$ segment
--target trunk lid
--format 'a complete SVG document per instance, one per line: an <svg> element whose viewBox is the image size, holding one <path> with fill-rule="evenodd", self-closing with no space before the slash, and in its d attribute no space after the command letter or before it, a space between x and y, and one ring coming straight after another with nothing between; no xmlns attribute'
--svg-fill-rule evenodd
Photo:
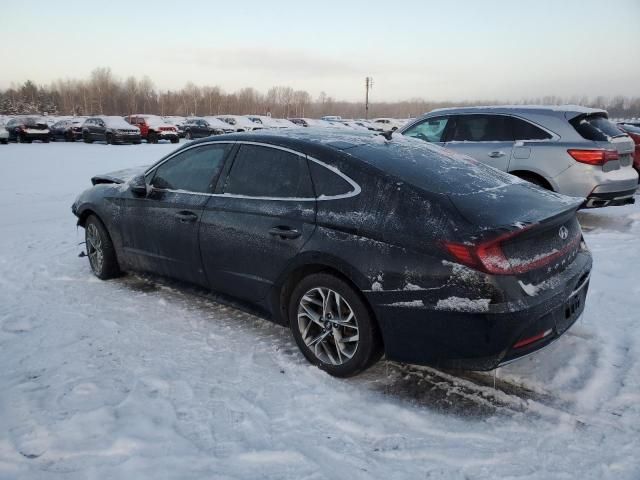
<svg viewBox="0 0 640 480"><path fill-rule="evenodd" d="M537 283L562 271L572 263L581 248L582 232L575 213L584 200L556 194L527 183L507 185L497 191L479 192L468 195L448 195L460 214L470 223L467 233L462 233L464 245L472 245L470 254L478 259L476 267L493 274L518 275L528 283Z"/></svg>

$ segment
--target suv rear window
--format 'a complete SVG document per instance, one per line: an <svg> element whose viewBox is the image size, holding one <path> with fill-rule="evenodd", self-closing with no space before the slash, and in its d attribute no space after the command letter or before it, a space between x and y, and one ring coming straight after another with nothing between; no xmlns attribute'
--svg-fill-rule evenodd
<svg viewBox="0 0 640 480"><path fill-rule="evenodd" d="M570 120L571 124L582 137L588 140L595 141L608 141L610 138L624 135L615 124L602 115L582 115Z"/></svg>
<svg viewBox="0 0 640 480"><path fill-rule="evenodd" d="M515 140L541 140L550 139L552 136L545 131L527 121L512 116L512 122L513 134Z"/></svg>

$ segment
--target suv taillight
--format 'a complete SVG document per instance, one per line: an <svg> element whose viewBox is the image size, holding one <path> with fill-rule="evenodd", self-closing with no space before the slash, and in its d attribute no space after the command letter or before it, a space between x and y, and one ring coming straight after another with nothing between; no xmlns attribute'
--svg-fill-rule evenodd
<svg viewBox="0 0 640 480"><path fill-rule="evenodd" d="M611 160L619 160L619 153L615 150L593 149L569 149L568 152L571 157L578 162L593 165L602 165Z"/></svg>

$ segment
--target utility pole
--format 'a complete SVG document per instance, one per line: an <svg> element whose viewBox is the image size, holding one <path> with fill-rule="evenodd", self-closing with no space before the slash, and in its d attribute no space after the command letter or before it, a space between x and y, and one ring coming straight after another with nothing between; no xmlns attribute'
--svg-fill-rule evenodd
<svg viewBox="0 0 640 480"><path fill-rule="evenodd" d="M366 93L365 98L365 119L368 119L369 107L369 90L372 89L373 85L373 78L367 76L365 80Z"/></svg>

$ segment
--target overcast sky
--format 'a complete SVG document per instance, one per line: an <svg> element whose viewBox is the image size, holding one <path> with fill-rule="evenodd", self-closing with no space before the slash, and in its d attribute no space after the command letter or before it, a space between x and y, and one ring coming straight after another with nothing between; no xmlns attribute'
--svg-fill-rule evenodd
<svg viewBox="0 0 640 480"><path fill-rule="evenodd" d="M309 91L315 98L322 90L337 99L358 100L364 96L364 76L374 76L372 101L392 101L418 97L434 100L498 99L511 100L549 95L640 95L640 0L432 1L277 0L181 1L22 1L0 0L0 89L28 79L45 84L59 78L87 78L93 68L108 65L117 77L148 75L160 89L176 89L191 81L200 85L218 85L230 92L250 85L262 91L276 84Z"/></svg>

